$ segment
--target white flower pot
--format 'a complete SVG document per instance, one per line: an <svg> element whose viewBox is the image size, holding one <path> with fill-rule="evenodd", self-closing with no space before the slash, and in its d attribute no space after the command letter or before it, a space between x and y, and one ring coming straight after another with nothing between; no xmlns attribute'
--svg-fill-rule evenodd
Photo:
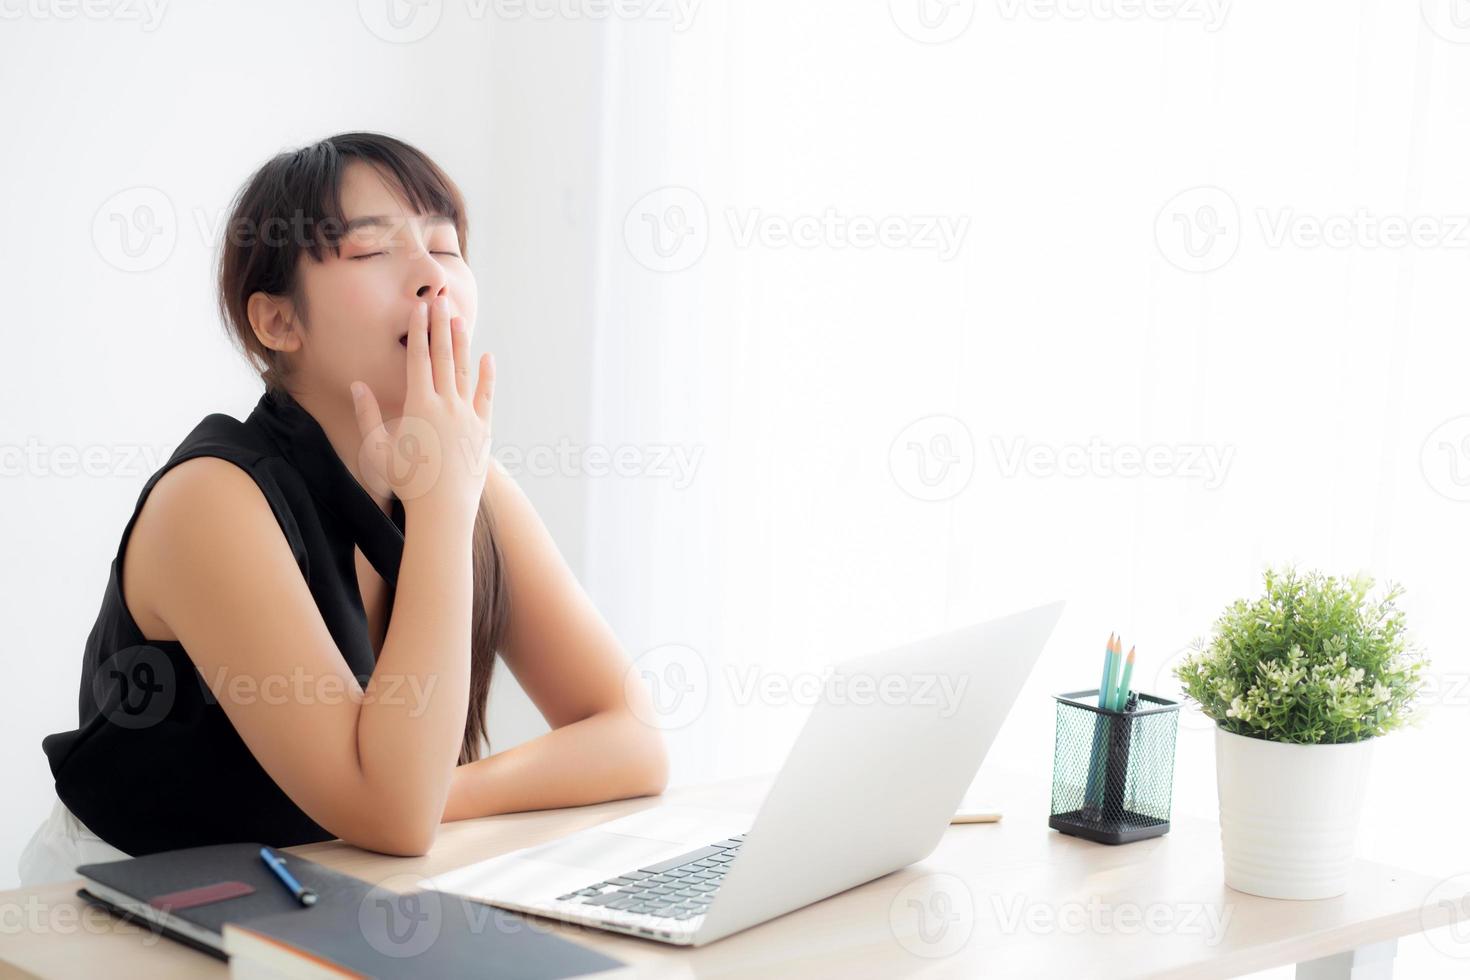
<svg viewBox="0 0 1470 980"><path fill-rule="evenodd" d="M1354 743L1314 745L1274 742L1234 734L1216 727L1217 781L1226 884L1240 891L1264 897L1301 900L1330 898L1347 892L1369 768L1373 738Z"/></svg>

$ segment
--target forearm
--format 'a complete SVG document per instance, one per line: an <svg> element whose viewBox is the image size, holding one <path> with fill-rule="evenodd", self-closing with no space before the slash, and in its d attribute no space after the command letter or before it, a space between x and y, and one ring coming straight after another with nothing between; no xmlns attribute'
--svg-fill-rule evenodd
<svg viewBox="0 0 1470 980"><path fill-rule="evenodd" d="M415 837L431 835L448 794L464 732L468 701L472 604L472 529L457 517L426 510L408 513L404 545L388 633L359 713L358 746L362 779L370 788L369 797L382 801L384 820Z"/></svg>
<svg viewBox="0 0 1470 980"><path fill-rule="evenodd" d="M574 806L661 793L666 785L668 764L661 733L626 711L605 711L557 729L515 747L455 769L443 815L444 822L503 813Z"/></svg>

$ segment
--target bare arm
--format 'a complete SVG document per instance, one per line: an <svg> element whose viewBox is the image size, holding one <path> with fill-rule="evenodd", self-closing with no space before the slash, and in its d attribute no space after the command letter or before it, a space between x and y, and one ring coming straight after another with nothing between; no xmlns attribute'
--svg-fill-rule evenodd
<svg viewBox="0 0 1470 980"><path fill-rule="evenodd" d="M443 817L445 822L504 813L575 806L662 793L667 781L667 765L661 740L637 718L627 712L611 711L598 713L481 760L458 767Z"/></svg>
<svg viewBox="0 0 1470 980"><path fill-rule="evenodd" d="M576 805L663 792L668 778L667 754L661 731L642 720L653 718L643 686L624 687L629 662L616 637L575 578L529 500L511 476L498 466L491 466L484 488L496 520L514 594L501 657L554 730L491 757L458 767L443 818L447 821L498 813Z"/></svg>
<svg viewBox="0 0 1470 980"><path fill-rule="evenodd" d="M470 528L442 518L408 519L394 614L366 697L327 629L267 501L249 475L227 460L207 457L182 462L158 481L145 503L126 552L124 578L139 570L149 578L154 612L178 638L256 760L301 809L330 832L364 848L395 854L422 854L434 840L430 816L443 807L463 731L467 705L470 626ZM424 691L427 698L371 696L394 687L399 691ZM271 689L289 692L287 697L264 697ZM288 682L299 670L303 683Z"/></svg>

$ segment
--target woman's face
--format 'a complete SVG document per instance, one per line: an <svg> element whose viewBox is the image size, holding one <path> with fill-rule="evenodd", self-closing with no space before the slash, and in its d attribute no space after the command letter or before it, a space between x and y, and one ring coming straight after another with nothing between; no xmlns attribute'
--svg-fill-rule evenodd
<svg viewBox="0 0 1470 980"><path fill-rule="evenodd" d="M294 383L351 401L349 386L356 379L371 387L386 420L400 415L406 392L406 336L413 307L443 294L448 298L450 315L461 317L472 340L477 308L477 290L474 276L461 254L455 226L449 217L412 214L374 167L356 160L345 169L340 199L348 228L337 257L326 251L322 263L303 254L299 271L307 324L292 366Z"/></svg>

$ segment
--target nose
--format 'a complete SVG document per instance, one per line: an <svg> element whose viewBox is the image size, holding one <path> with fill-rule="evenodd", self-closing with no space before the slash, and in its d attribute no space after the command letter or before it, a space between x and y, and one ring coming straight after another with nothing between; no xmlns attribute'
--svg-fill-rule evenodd
<svg viewBox="0 0 1470 980"><path fill-rule="evenodd" d="M416 268L412 274L419 277L420 284L416 290L416 297L429 303L447 292L448 278L442 265L425 250L421 254L422 261L415 264Z"/></svg>

